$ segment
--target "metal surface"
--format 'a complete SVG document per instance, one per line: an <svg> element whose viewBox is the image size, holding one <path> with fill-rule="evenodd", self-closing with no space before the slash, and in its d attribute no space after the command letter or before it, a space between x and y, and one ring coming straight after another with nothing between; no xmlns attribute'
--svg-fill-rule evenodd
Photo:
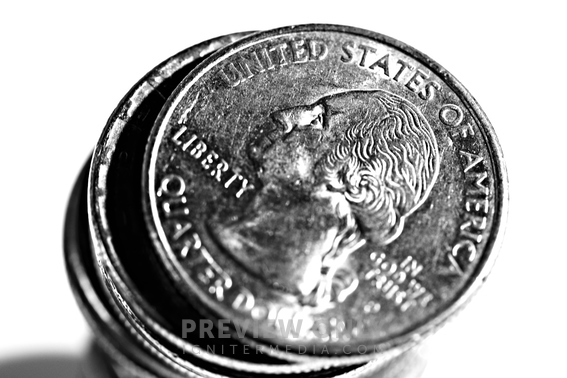
<svg viewBox="0 0 567 378"><path fill-rule="evenodd" d="M247 346L238 345L235 353L234 342L229 340L184 339L180 337L179 325L183 319L192 318L196 312L187 302L182 310L176 308L176 292L168 282L169 278L153 266L150 253L151 243L147 242L139 223L140 203L140 171L141 165L140 152L144 150L146 137L153 123L153 118L164 103L165 99L185 74L207 53L242 36L236 35L214 40L191 48L166 61L143 78L125 97L112 116L94 153L90 176L89 203L89 224L92 242L90 248L102 273L98 278L108 290L103 291L108 305L115 315L111 322L120 322L123 332L127 332L139 347L143 347L149 361L157 360L169 374L185 376L248 376L252 373L293 375L312 370L311 376L352 376L347 372L358 367L328 370L329 364L290 365L266 356L238 353ZM377 362L357 369L353 376L375 372L379 369L391 369ZM232 353L209 353L208 346L231 349ZM108 350L114 346L110 340Z"/></svg>
<svg viewBox="0 0 567 378"><path fill-rule="evenodd" d="M123 323L126 319L121 316L120 309L110 301L97 274L97 269L90 246L86 203L88 166L85 167L78 178L69 201L65 227L65 256L71 287L81 309L96 337L96 342L93 342L81 363L82 378L178 377L195 376L183 371L177 371L157 359L145 349L142 341L130 333ZM349 371L318 375L324 377L362 378L367 377L397 377L402 370L405 378L418 377L426 366L422 347L408 352L386 364L373 362ZM225 369L225 376L230 377L239 376L239 373L227 374Z"/></svg>
<svg viewBox="0 0 567 378"><path fill-rule="evenodd" d="M145 172L147 221L159 259L188 301L200 303L199 310L208 317L231 320L233 336L244 329L248 342L267 348L277 345L291 351L282 357L300 361L323 361L331 365L351 364L398 353L420 342L461 308L484 281L492 265L506 215L507 183L501 152L492 127L472 97L447 71L424 55L398 41L376 33L339 26L309 25L264 32L244 39L219 52L191 72L168 101L157 122L147 151ZM290 324L300 329L289 334Z"/></svg>

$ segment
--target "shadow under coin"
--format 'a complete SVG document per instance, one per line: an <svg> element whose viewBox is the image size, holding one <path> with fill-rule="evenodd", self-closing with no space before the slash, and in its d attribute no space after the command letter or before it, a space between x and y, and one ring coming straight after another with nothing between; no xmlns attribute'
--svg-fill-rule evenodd
<svg viewBox="0 0 567 378"><path fill-rule="evenodd" d="M80 365L81 363L81 357L79 356L52 354L47 353L28 356L14 357L16 358L5 360L0 360L0 377L5 378L43 378L47 377L60 378L75 378L80 377L81 371Z"/></svg>

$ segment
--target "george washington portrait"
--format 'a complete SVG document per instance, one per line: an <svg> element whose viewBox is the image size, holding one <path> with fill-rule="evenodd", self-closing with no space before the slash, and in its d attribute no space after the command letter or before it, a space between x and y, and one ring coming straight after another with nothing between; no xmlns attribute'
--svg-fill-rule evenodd
<svg viewBox="0 0 567 378"><path fill-rule="evenodd" d="M437 178L440 158L435 136L431 127L418 108L404 98L383 90L358 90L324 96L313 103L273 111L256 129L247 153L258 174L259 187L245 207L233 216L209 225L211 234L221 249L250 273L274 288L292 294L304 305L317 306L344 301L358 286L358 276L348 259L369 244L378 247L392 243L403 231L405 219L418 209L427 198Z"/></svg>

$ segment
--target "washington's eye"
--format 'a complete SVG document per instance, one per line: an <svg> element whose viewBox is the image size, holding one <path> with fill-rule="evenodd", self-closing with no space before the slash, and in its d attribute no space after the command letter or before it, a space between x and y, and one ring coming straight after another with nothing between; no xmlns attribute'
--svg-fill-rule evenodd
<svg viewBox="0 0 567 378"><path fill-rule="evenodd" d="M313 119L310 125L312 128L316 129L320 129L324 128L322 126L322 114L320 114L315 118Z"/></svg>
<svg viewBox="0 0 567 378"><path fill-rule="evenodd" d="M296 125L298 129L321 130L322 130L322 114L318 114L317 116L313 118L310 122L308 121L304 123Z"/></svg>

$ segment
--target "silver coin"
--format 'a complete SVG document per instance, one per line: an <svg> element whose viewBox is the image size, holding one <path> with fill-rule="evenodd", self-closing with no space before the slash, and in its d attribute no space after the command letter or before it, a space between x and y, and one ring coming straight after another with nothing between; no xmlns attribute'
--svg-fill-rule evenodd
<svg viewBox="0 0 567 378"><path fill-rule="evenodd" d="M134 275L141 275L133 270L140 267L146 251L143 244L144 236L136 233L144 230L126 228L119 223L134 224L136 215L131 204L137 202L135 187L141 183L129 182L137 176L131 173L139 169L132 160L138 149L137 144L144 139L143 129L148 127L147 123L152 121L148 115L155 111L148 107L161 106L159 101L149 100L166 96L164 84L170 87L170 77L177 75L198 57L234 41L243 35L235 35L214 40L192 48L170 59L152 71L138 83L122 101L111 118L94 153L89 180L89 224L92 241L92 248L102 272L100 278L107 288L108 304L118 316L124 330L134 337L149 355L148 359L157 359L159 363L171 370L170 374L195 374L202 376L226 375L253 373L289 375L326 368L329 364L282 364L268 364L254 355L247 360L229 353L210 353L207 346L182 338L180 334L173 331L165 319L169 309L151 302L145 295ZM142 276L146 289L163 283L152 276ZM358 369L356 373L373 371L382 367L377 362ZM345 369L338 371L325 371L317 373L322 377L348 373ZM164 291L163 303L174 300L175 293ZM129 269L132 259L139 263ZM225 349L230 350L233 343ZM179 316L178 324L183 320Z"/></svg>
<svg viewBox="0 0 567 378"><path fill-rule="evenodd" d="M319 360L338 365L365 361L408 348L428 336L461 308L486 279L493 264L505 221L507 201L506 173L501 151L491 125L473 98L455 78L425 55L400 42L376 33L342 26L308 25L264 32L242 40L204 62L183 81L158 119L146 156L146 203L148 225L160 260L188 300L202 304L203 311L219 320L230 319L234 335L243 330L248 341L257 345L285 348L291 360Z"/></svg>

